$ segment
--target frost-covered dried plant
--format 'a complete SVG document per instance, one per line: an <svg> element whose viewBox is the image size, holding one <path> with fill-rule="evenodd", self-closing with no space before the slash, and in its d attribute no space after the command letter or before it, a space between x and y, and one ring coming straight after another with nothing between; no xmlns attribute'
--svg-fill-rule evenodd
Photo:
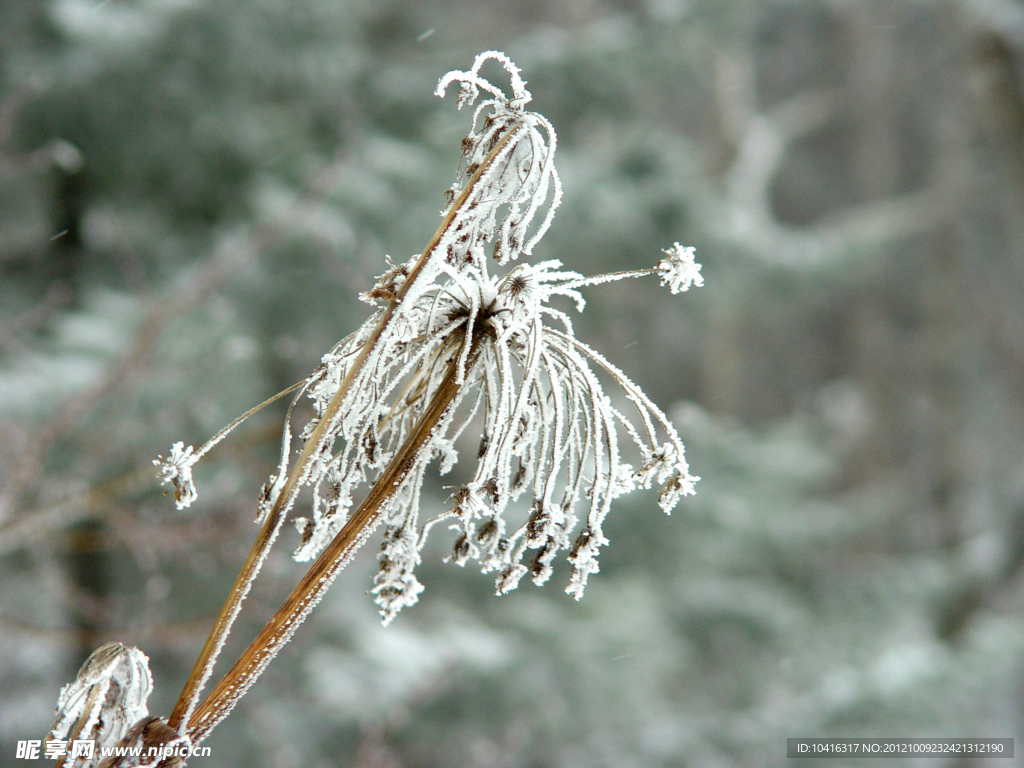
<svg viewBox="0 0 1024 768"><path fill-rule="evenodd" d="M127 734L132 725L148 714L147 699L153 687L147 657L137 649L113 641L94 651L82 666L75 680L63 688L58 696L57 715L48 735L48 742L61 742L67 747L78 741L91 741L104 745L116 744ZM67 753L60 763L76 768L86 768L98 762L98 755Z"/></svg>
<svg viewBox="0 0 1024 768"><path fill-rule="evenodd" d="M579 600L606 541L602 525L614 499L638 487L660 486L660 506L667 512L694 489L681 440L664 414L617 366L576 338L568 308L583 311L582 287L653 273L675 293L703 282L691 249L674 244L653 268L586 278L552 260L492 272L528 255L547 230L562 193L554 164L555 132L543 116L525 109L531 98L518 68L502 53L480 53L470 70L449 72L437 84L438 97L457 85L457 105L475 108L456 182L447 192L441 225L423 252L388 268L362 297L376 308L369 320L325 355L317 369L296 387L284 428L280 465L259 494L260 531L167 725L196 744L226 715L321 598L331 581L380 522L385 530L373 591L385 623L416 600L423 589L415 573L428 532L444 522L453 534L450 562L463 566L472 561L496 576L497 593L510 592L527 574L538 585L550 580L558 554L565 552L571 570L566 591ZM208 696L198 701L221 646L265 557L288 516L299 530L298 561L315 560L287 601ZM196 500L191 467L241 419L198 449L178 443L157 463L180 508ZM443 476L458 463L469 464L468 477L441 511L421 512L420 493L427 468L435 459ZM503 66L510 79L511 98L481 76L480 68L491 59ZM308 403L313 416L294 436L291 425ZM474 456L460 457L471 434L482 435ZM307 512L291 515L304 492Z"/></svg>

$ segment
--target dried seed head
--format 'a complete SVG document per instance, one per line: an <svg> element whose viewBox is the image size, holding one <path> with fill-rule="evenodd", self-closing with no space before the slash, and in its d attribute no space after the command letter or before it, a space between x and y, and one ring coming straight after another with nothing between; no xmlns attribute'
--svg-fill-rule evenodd
<svg viewBox="0 0 1024 768"><path fill-rule="evenodd" d="M462 534L454 542L452 555L450 556L449 560L460 566L464 566L470 557L472 557L475 549L466 535Z"/></svg>
<svg viewBox="0 0 1024 768"><path fill-rule="evenodd" d="M305 442L302 466L289 467L294 457L289 429L283 435L280 469L261 497L261 507L290 510L305 489L310 489L312 510L296 521L302 541L294 556L302 561L317 557L343 527L354 495L384 476L394 485L385 490L385 538L373 592L386 622L423 591L414 574L427 533L438 522L449 519L456 539L449 560L461 566L476 559L484 573L496 572L498 592L512 590L528 572L539 585L550 578L555 557L565 552L572 568L567 592L580 598L604 540L602 524L616 498L638 486L661 484L659 504L667 511L695 489L681 439L663 412L616 366L576 337L569 314L551 304L559 297L584 310L581 287L654 273L675 293L703 283L691 249L675 244L655 268L586 278L553 260L523 263L549 226L562 192L553 161L557 137L548 120L525 109L531 98L518 69L505 55L490 50L477 57L470 70L449 72L438 82L437 95L456 84L458 106L474 105L471 129L461 144L461 173L446 194L449 206L428 250L401 265L392 264L363 297L378 308L363 325L324 356L321 366L302 384L294 402L310 398L315 415L298 434ZM419 492L428 464L437 458L443 474L461 460L455 445L468 429L482 435L475 461L470 455L469 479L440 513L421 521ZM194 498L190 469L196 457L179 443L160 464L164 481L174 483L180 507ZM494 60L507 72L511 95L480 76L480 68ZM515 515L513 501L530 492L533 510ZM499 265L518 261L506 274L494 275L490 252ZM430 406L438 394L450 395L443 412Z"/></svg>
<svg viewBox="0 0 1024 768"><path fill-rule="evenodd" d="M419 548L414 531L402 526L387 526L381 552L378 558L380 565L372 592L379 607L384 625L388 624L402 608L415 604L424 588L414 575L414 568L420 562Z"/></svg>
<svg viewBox="0 0 1024 768"><path fill-rule="evenodd" d="M147 699L153 687L147 657L139 650L114 642L105 645L93 652L80 669L75 681L64 687L59 694L56 717L49 734L50 740L94 740L99 747L115 745L128 731L133 724L147 715ZM76 762L76 768L85 768L92 761ZM99 760L98 751L94 760Z"/></svg>
<svg viewBox="0 0 1024 768"><path fill-rule="evenodd" d="M476 536L476 541L485 549L491 549L495 548L500 537L501 533L501 527L497 518L491 517L477 527Z"/></svg>
<svg viewBox="0 0 1024 768"><path fill-rule="evenodd" d="M521 299L525 296L529 296L536 288L536 281L532 279L532 275L523 270L517 268L509 277L503 287L503 291L507 293L510 299L514 300Z"/></svg>
<svg viewBox="0 0 1024 768"><path fill-rule="evenodd" d="M694 247L685 247L676 242L671 248L662 250L667 256L658 262L656 268L661 280L662 285L667 285L673 294L688 290L692 285L703 286L703 278L700 273L701 265L694 260L695 251Z"/></svg>
<svg viewBox="0 0 1024 768"><path fill-rule="evenodd" d="M197 493L192 476L192 467L200 456L193 454L193 446L184 446L184 442L177 442L172 446L170 455L165 459L162 455L153 460L153 464L158 467L161 484L172 484L174 491L174 497L177 509L187 508L197 497Z"/></svg>
<svg viewBox="0 0 1024 768"><path fill-rule="evenodd" d="M529 570L521 564L517 563L516 564L507 566L501 571L496 583L496 594L505 594L517 587L521 579Z"/></svg>
<svg viewBox="0 0 1024 768"><path fill-rule="evenodd" d="M405 281L409 271L409 264L394 265L389 256L385 258L390 269L378 276L376 285L369 291L360 294L360 299L366 303L375 306L378 300L388 302L392 300L401 288Z"/></svg>
<svg viewBox="0 0 1024 768"><path fill-rule="evenodd" d="M550 537L545 543L537 552L530 565L530 569L532 576L532 580L536 586L541 586L549 580L553 572L553 562L560 548L558 541L554 537Z"/></svg>

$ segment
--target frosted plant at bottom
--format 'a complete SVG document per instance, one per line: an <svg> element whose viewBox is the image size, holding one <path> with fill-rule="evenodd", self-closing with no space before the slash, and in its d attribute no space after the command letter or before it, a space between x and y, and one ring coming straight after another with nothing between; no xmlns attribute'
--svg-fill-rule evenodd
<svg viewBox="0 0 1024 768"><path fill-rule="evenodd" d="M430 530L446 528L453 541L449 562L463 567L472 561L495 577L498 594L512 590L528 575L538 586L548 581L562 552L569 563L568 593L579 600L607 542L603 525L614 499L636 488L660 487L659 504L666 513L694 489L682 442L664 413L615 365L576 337L570 313L584 311L583 289L625 278L654 275L675 294L703 282L693 249L675 243L652 268L585 277L555 260L525 262L548 228L562 193L554 162L555 132L545 117L525 109L531 98L519 70L503 53L480 53L470 70L449 72L437 84L438 97L457 85L459 107L473 106L471 129L462 142L463 158L454 184L447 190L439 227L422 253L393 263L361 297L376 308L363 325L328 352L312 375L233 421L199 449L178 442L156 462L161 480L173 487L176 506L188 507L197 497L192 468L242 420L279 397L294 392L284 424L280 464L258 495L259 531L169 718L132 719L146 714L132 700L101 734L103 742L197 745L225 718L323 597L333 580L381 523L385 529L373 594L386 624L424 590L415 573ZM261 566L288 519L299 529L295 560L312 562L288 598L204 698L204 687ZM420 504L424 477L434 461L441 475L464 463L466 482L452 490L449 502L429 511ZM88 708L76 689L62 696L56 734ZM510 81L511 97L480 75L481 66L492 61L503 67ZM139 692L149 686L139 673Z"/></svg>
<svg viewBox="0 0 1024 768"><path fill-rule="evenodd" d="M79 754L68 748L75 742L94 742L106 746L116 743L128 733L132 725L147 715L147 700L153 686L147 657L137 649L114 642L102 646L92 653L82 666L74 681L63 688L59 694L56 717L46 741L61 744L65 749L52 752L63 757L64 764L76 768L89 768L99 763L99 757L94 748L91 753Z"/></svg>

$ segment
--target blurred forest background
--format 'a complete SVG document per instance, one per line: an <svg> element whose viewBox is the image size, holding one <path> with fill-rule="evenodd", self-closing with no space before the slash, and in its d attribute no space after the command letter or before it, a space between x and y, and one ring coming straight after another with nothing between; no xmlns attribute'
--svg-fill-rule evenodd
<svg viewBox="0 0 1024 768"><path fill-rule="evenodd" d="M156 676L151 712L167 714L251 540L257 490L275 464L282 409L274 406L250 421L199 468L200 503L180 513L157 485L151 460L178 440L197 444L244 410L306 375L369 311L357 298L386 264L421 250L435 227L470 117L431 95L438 76L495 47L520 64L540 110L557 128L565 201L538 253L585 273L650 266L673 241L696 246L707 287L676 297L647 280L591 289L579 335L631 375L676 421L701 484L670 518L660 514L653 493L623 497L609 519L601 572L578 605L553 584L494 598L491 578L443 564L443 535L423 563L424 598L383 630L369 596L376 546L369 545L247 698L207 743L214 755L192 765L535 768L783 766L789 736L1011 736L1024 746L1024 4L1002 0L0 0L0 766L15 765L15 741L44 736L60 690L94 647L116 639L148 653ZM290 530L258 583L232 639L240 650L299 576ZM1005 761L920 760L900 765L997 766Z"/></svg>

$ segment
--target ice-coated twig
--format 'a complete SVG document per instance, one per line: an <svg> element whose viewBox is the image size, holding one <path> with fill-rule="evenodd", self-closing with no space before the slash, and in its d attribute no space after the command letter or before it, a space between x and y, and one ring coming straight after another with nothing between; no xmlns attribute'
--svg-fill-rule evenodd
<svg viewBox="0 0 1024 768"><path fill-rule="evenodd" d="M247 411L220 430L197 450L191 445L186 447L183 442L178 442L173 445L167 458L160 456L152 462L158 469L158 476L163 484L173 485L175 502L178 509L187 508L198 496L192 476L192 467L210 450L227 436L233 430L252 415L303 385L302 381L272 396L263 402Z"/></svg>

